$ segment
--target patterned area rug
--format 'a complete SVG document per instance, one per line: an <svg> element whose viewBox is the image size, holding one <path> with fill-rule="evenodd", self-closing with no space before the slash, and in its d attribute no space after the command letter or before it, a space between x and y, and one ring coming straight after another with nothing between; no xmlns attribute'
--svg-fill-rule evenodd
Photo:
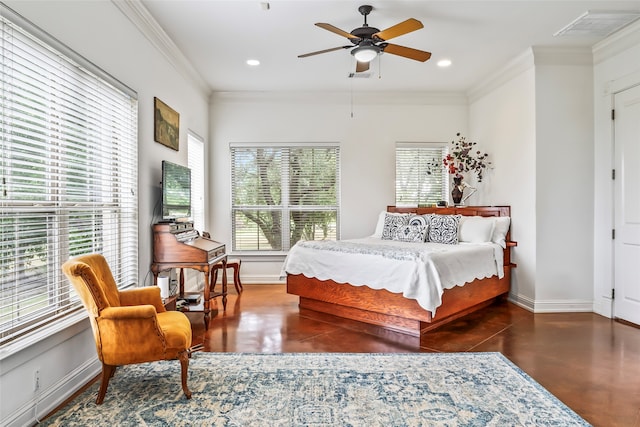
<svg viewBox="0 0 640 427"><path fill-rule="evenodd" d="M54 426L351 426L581 426L589 424L499 353L407 354L271 354L195 353L190 364L189 386L194 395L190 401L185 398L180 385L179 365L177 361L149 363L118 368L102 405L95 405L98 383L94 385L43 424Z"/></svg>

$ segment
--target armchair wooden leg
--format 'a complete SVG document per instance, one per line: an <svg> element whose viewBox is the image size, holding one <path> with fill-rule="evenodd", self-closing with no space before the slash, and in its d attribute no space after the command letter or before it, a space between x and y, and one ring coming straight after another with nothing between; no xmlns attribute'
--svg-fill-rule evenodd
<svg viewBox="0 0 640 427"><path fill-rule="evenodd" d="M102 368L101 383L96 401L96 404L102 404L107 391L109 381L114 374L117 366L109 365L103 363Z"/></svg>
<svg viewBox="0 0 640 427"><path fill-rule="evenodd" d="M180 362L181 366L181 370L182 388L185 395L189 400L192 395L188 387L187 382L188 375L189 357L189 352L190 351L186 350L178 354L178 358Z"/></svg>

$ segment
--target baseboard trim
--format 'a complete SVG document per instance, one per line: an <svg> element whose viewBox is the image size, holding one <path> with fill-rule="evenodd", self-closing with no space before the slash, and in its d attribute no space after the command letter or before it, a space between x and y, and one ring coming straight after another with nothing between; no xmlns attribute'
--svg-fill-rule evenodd
<svg viewBox="0 0 640 427"><path fill-rule="evenodd" d="M586 300L547 300L545 301L535 300L525 296L520 295L510 294L508 298L509 301L525 309L534 313L552 313L575 312L594 312L594 301Z"/></svg>
<svg viewBox="0 0 640 427"><path fill-rule="evenodd" d="M535 306L534 313L550 313L573 312L593 312L593 306L594 302L591 300L549 300L545 301L536 301Z"/></svg>
<svg viewBox="0 0 640 427"><path fill-rule="evenodd" d="M508 297L509 301L529 311L534 312L535 301L525 296L510 293Z"/></svg>
<svg viewBox="0 0 640 427"><path fill-rule="evenodd" d="M7 416L3 421L3 426L12 427L16 427L28 425L34 425L40 421L61 404L100 373L101 369L101 364L97 358L86 362L68 374L55 384L44 389L15 411Z"/></svg>

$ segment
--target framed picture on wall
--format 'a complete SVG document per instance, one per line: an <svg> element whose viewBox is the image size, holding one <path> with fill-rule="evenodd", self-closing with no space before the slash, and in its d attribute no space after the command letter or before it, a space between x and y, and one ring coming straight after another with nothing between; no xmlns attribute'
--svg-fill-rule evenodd
<svg viewBox="0 0 640 427"><path fill-rule="evenodd" d="M179 114L159 99L154 96L154 140L157 142L177 151L179 150Z"/></svg>

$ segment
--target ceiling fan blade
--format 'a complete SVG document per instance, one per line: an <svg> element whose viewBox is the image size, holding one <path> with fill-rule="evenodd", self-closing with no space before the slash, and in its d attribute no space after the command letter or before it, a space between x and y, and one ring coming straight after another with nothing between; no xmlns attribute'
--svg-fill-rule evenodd
<svg viewBox="0 0 640 427"><path fill-rule="evenodd" d="M427 61L431 57L431 53L424 51L406 47L393 44L385 44L382 48L383 52L392 54L404 57L418 61L423 62Z"/></svg>
<svg viewBox="0 0 640 427"><path fill-rule="evenodd" d="M315 25L319 27L332 32L336 34L340 35L349 39L360 39L360 38L340 29L330 24L326 23L316 23Z"/></svg>
<svg viewBox="0 0 640 427"><path fill-rule="evenodd" d="M356 67L356 73L363 72L369 70L369 62L362 62L358 61Z"/></svg>
<svg viewBox="0 0 640 427"><path fill-rule="evenodd" d="M331 48L323 50L308 53L300 55L298 55L298 58L303 58L319 54L321 54L338 50L342 49L346 49L354 46L341 46L339 47Z"/></svg>
<svg viewBox="0 0 640 427"><path fill-rule="evenodd" d="M410 18L400 23L379 32L372 35L373 39L385 41L405 34L419 29L423 28L423 24L419 21L413 18Z"/></svg>

